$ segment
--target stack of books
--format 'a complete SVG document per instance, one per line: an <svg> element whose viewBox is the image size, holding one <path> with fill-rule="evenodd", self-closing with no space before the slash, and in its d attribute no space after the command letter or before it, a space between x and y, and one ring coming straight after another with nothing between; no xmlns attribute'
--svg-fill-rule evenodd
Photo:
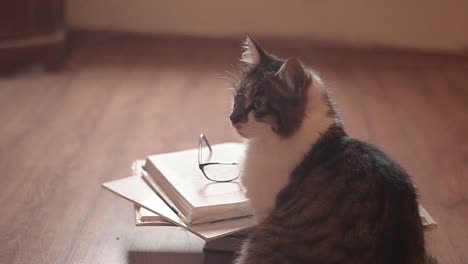
<svg viewBox="0 0 468 264"><path fill-rule="evenodd" d="M238 249L241 240L245 238L246 234L255 224L255 219L244 189L238 179L227 182L215 182L207 179L199 167L199 148L182 151L147 156L146 160L135 160L132 165L132 176L109 182L104 183L103 187L124 198L134 203L135 222L136 226L177 226L187 230L207 241L205 248L209 249L227 251ZM212 146L212 155L208 158L217 162L232 163L238 162L242 158L244 151L244 146L239 143L225 143ZM420 213L425 229L429 230L435 228L437 224L425 209L420 205Z"/></svg>
<svg viewBox="0 0 468 264"><path fill-rule="evenodd" d="M249 201L245 195L245 190L237 179L227 182L217 182L207 179L198 166L198 148L176 152L151 155L144 160L135 160L132 165L132 176L117 180L104 183L103 187L120 196L134 203L135 221L136 226L177 226L185 229L200 237L208 242L223 238L223 245L222 249L217 243L211 243L212 249L225 250L232 250L234 246L226 246L226 240L231 244L244 238L247 231L254 226L255 222ZM208 158L214 161L228 163L236 163L241 159L244 152L244 146L239 143L225 143L212 146L212 154Z"/></svg>

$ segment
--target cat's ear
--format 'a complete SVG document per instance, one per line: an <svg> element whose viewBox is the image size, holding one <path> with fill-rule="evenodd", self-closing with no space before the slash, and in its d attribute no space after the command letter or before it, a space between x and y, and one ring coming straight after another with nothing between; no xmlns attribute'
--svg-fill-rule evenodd
<svg viewBox="0 0 468 264"><path fill-rule="evenodd" d="M255 40L248 36L247 36L245 40L242 45L242 53L240 61L246 63L248 66L253 67L257 66L263 61L267 58L268 55L266 53L258 44Z"/></svg>
<svg viewBox="0 0 468 264"><path fill-rule="evenodd" d="M301 62L295 58L288 58L283 64L277 73L280 79L283 80L287 87L288 91L295 94L299 93L304 89L307 84L309 78Z"/></svg>

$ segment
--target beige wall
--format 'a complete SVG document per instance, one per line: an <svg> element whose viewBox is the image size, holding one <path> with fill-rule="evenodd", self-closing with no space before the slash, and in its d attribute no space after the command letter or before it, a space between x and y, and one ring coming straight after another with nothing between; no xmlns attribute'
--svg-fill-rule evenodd
<svg viewBox="0 0 468 264"><path fill-rule="evenodd" d="M458 51L468 47L468 1L462 0L384 0L288 0L281 1L273 0L242 0L232 1L210 0L177 1L147 0L67 0L67 22L74 28L160 33L200 35L209 36L235 36L247 33L265 36L296 36L318 40L337 41L366 46L379 45L430 50L439 50Z"/></svg>

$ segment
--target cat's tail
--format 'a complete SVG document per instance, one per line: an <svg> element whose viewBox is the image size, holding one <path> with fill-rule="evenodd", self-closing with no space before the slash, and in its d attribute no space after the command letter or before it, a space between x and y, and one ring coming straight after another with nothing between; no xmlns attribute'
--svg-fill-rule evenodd
<svg viewBox="0 0 468 264"><path fill-rule="evenodd" d="M432 256L428 255L426 255L426 260L425 264L438 264L438 263L437 259Z"/></svg>

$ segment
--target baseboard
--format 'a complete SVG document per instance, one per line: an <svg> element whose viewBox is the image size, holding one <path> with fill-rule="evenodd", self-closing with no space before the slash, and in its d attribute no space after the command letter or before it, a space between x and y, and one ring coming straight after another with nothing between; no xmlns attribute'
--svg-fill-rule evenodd
<svg viewBox="0 0 468 264"><path fill-rule="evenodd" d="M423 50L412 48L406 48L377 45L359 45L342 42L300 38L288 38L264 35L256 35L253 37L261 42L264 47L273 46L277 50L283 50L294 51L295 47L310 49L312 53L316 54L321 58L331 53L339 53L345 56L352 56L358 58L365 57L368 59L374 57L378 58L385 57L391 57L393 61L403 58L402 63L406 63L411 60L440 59L466 62L468 56L468 52L451 52L436 50ZM220 45L239 45L246 35L240 35L224 37L208 37L189 35L163 34L142 33L102 30L91 30L74 28L69 31L69 39L71 46L76 47L93 43L105 41L111 39L151 39L161 41L190 41L194 43L216 43Z"/></svg>
<svg viewBox="0 0 468 264"><path fill-rule="evenodd" d="M66 50L66 42L67 34L65 30L58 30L50 34L36 36L17 38L10 40L4 40L0 41L0 71L3 73L8 73L13 72L20 68L33 64L41 64L50 70L56 70L60 68L65 60Z"/></svg>

